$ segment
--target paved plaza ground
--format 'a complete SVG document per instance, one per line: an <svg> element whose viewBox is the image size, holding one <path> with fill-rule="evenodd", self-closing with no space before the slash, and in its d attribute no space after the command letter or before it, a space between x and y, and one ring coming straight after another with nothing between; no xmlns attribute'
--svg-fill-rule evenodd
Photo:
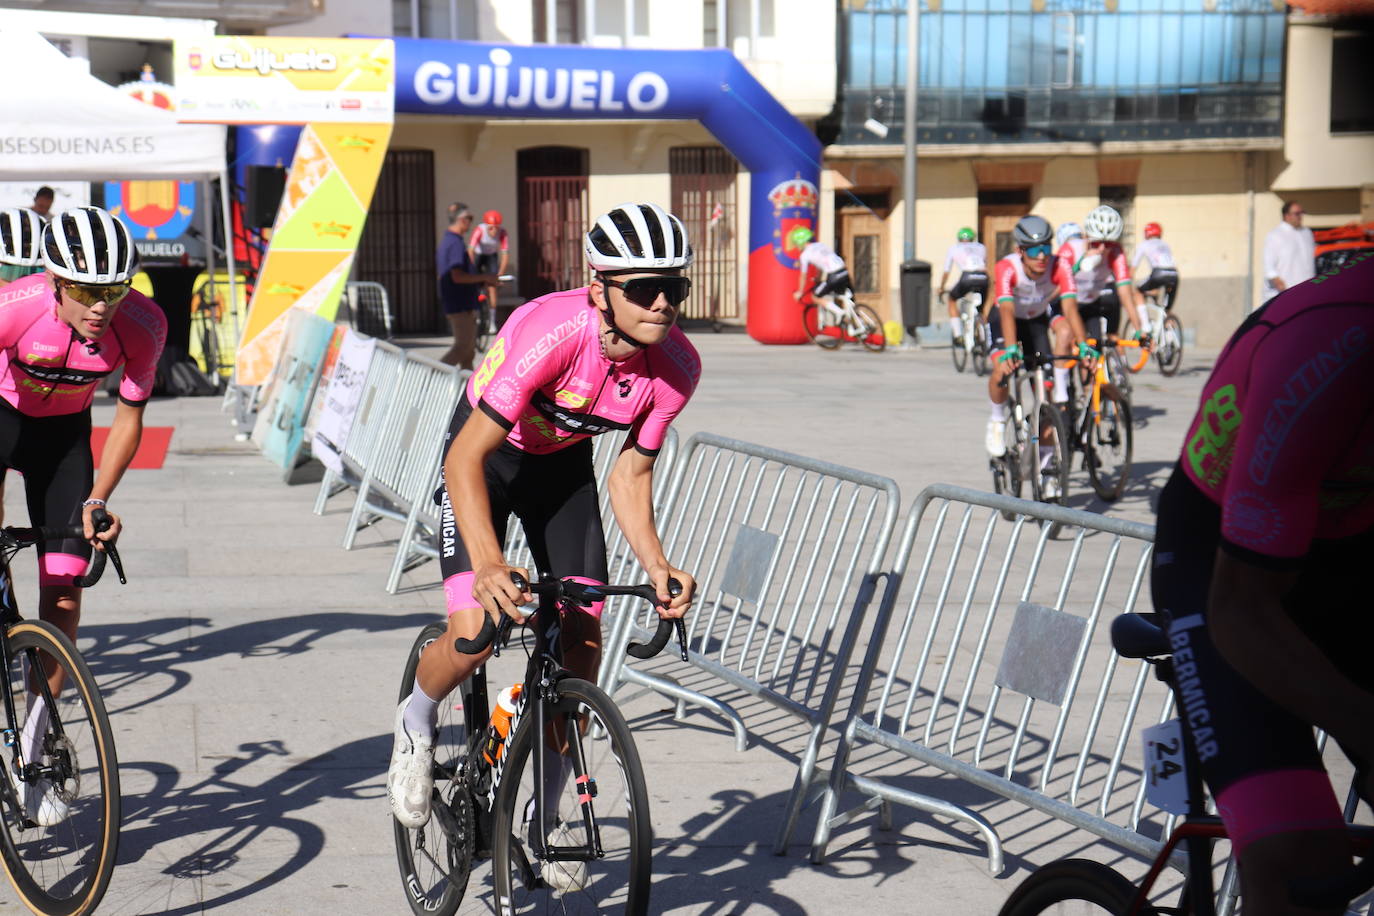
<svg viewBox="0 0 1374 916"><path fill-rule="evenodd" d="M385 522L365 530L351 553L340 549L349 498L336 498L322 518L311 514L315 484L290 485L235 432L214 398L152 401L145 420L176 427L164 468L130 472L111 504L127 521L121 546L131 579L127 587L108 580L89 594L81 641L113 712L125 796L120 861L101 913L369 914L406 912L383 787L400 666L416 631L443 611L436 564L415 569L395 597L382 589L399 526ZM824 867L806 861L815 810L808 808L790 854L777 858L769 849L795 769L787 723L763 714L760 739L741 755L720 723L699 714L676 724L667 701L640 695L625 702L649 774L656 845L653 913L723 916L866 913L992 914L1028 868L1073 851L1114 862L1115 854L1085 835L1038 816L1008 816L1003 825L1008 863L1002 877L989 876L981 845L969 831L901 810L894 831L880 833L869 819L839 830ZM825 353L811 347L762 347L741 333L692 332L704 361L703 384L677 425L683 436L705 430L889 476L900 485L904 507L929 482L990 486L982 443L987 401L984 380L954 373L947 348ZM1190 352L1178 377L1166 379L1152 365L1136 380L1136 479L1111 513L1150 522L1153 500L1174 460L1213 354ZM464 912L488 912L488 869L481 866ZM1099 511L1082 473L1075 471L1070 505ZM17 479L6 491L6 521L25 517ZM33 561L25 555L18 564L20 596L33 595ZM439 354L446 341L407 341L422 353ZM17 911L14 893L0 885L0 912ZM102 396L95 422L108 424L114 409Z"/></svg>

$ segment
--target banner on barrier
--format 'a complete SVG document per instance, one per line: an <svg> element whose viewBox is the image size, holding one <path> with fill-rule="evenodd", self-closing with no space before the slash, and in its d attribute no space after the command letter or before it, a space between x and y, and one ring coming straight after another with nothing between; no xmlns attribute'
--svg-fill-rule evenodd
<svg viewBox="0 0 1374 916"><path fill-rule="evenodd" d="M311 445L313 455L335 474L343 474L342 454L363 394L366 379L376 346L376 340L349 329L345 332L336 363L319 410Z"/></svg>
<svg viewBox="0 0 1374 916"><path fill-rule="evenodd" d="M335 326L332 322L302 310L292 309L286 320L284 345L272 389L260 411L253 437L266 458L284 469L292 463L304 438L304 429L310 403Z"/></svg>

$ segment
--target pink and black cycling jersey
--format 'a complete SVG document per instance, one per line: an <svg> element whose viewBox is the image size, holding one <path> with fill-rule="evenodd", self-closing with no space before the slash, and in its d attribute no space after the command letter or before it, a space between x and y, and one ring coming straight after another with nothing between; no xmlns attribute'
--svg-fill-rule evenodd
<svg viewBox="0 0 1374 916"><path fill-rule="evenodd" d="M1022 320L1037 318L1047 313L1054 299L1063 295L1075 296L1073 282L1058 261L1052 258L1048 260L1046 270L1038 277L1032 277L1025 272L1022 256L1019 252L1013 252L996 262L994 272L994 297L997 302L1010 301L1014 303L1015 317Z"/></svg>
<svg viewBox="0 0 1374 916"><path fill-rule="evenodd" d="M623 362L610 361L602 353L600 317L585 288L553 293L521 306L513 313L468 383L467 400L509 431L508 443L529 454L549 454L595 435L616 430L630 430L630 441L639 452L653 456L662 446L669 425L690 399L700 377L700 357L683 332L675 326L663 342L641 350Z"/></svg>
<svg viewBox="0 0 1374 916"><path fill-rule="evenodd" d="M1072 277L1080 305L1095 302L1109 286L1118 287L1132 283L1131 271L1123 247L1115 242L1106 242L1097 264L1089 268L1082 267L1087 251L1087 240L1080 237L1067 240L1057 255L1058 265Z"/></svg>
<svg viewBox="0 0 1374 916"><path fill-rule="evenodd" d="M107 332L99 341L85 341L57 315L54 291L47 274L36 274L15 281L0 289L0 398L25 416L48 417L80 413L88 408L101 381L122 366L124 372L118 393L122 402L142 405L152 393L157 363L167 337L166 317L153 301L133 290L118 306Z"/></svg>
<svg viewBox="0 0 1374 916"><path fill-rule="evenodd" d="M1257 554L1269 563L1302 560L1313 541L1348 538L1374 527L1374 332L1374 257L1373 253L1353 265L1294 287L1252 314L1231 337L1204 388L1199 409L1185 439L1180 465L1200 491L1221 508L1223 545L1237 555Z"/></svg>

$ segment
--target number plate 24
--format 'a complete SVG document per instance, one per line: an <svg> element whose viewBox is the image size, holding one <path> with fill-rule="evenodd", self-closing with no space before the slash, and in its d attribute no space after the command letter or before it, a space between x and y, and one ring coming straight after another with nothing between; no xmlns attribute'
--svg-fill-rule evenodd
<svg viewBox="0 0 1374 916"><path fill-rule="evenodd" d="M1188 810L1188 782L1181 720L1173 719L1142 730L1144 756L1144 777L1146 781L1146 799L1156 807L1171 814L1186 814Z"/></svg>

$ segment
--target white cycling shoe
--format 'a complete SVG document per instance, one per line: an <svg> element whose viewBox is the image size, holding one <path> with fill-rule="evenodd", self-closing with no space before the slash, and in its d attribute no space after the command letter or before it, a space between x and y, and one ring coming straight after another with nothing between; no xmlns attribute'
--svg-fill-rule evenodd
<svg viewBox="0 0 1374 916"><path fill-rule="evenodd" d="M387 777L388 796L394 817L403 826L409 829L418 829L428 822L431 812L431 797L434 783L433 770L434 740L411 734L405 727L404 714L409 698L400 702L396 712L393 751Z"/></svg>
<svg viewBox="0 0 1374 916"><path fill-rule="evenodd" d="M989 456L995 459L1004 456L1006 452L1005 434L1006 420L989 419L986 430L985 439L985 447Z"/></svg>

